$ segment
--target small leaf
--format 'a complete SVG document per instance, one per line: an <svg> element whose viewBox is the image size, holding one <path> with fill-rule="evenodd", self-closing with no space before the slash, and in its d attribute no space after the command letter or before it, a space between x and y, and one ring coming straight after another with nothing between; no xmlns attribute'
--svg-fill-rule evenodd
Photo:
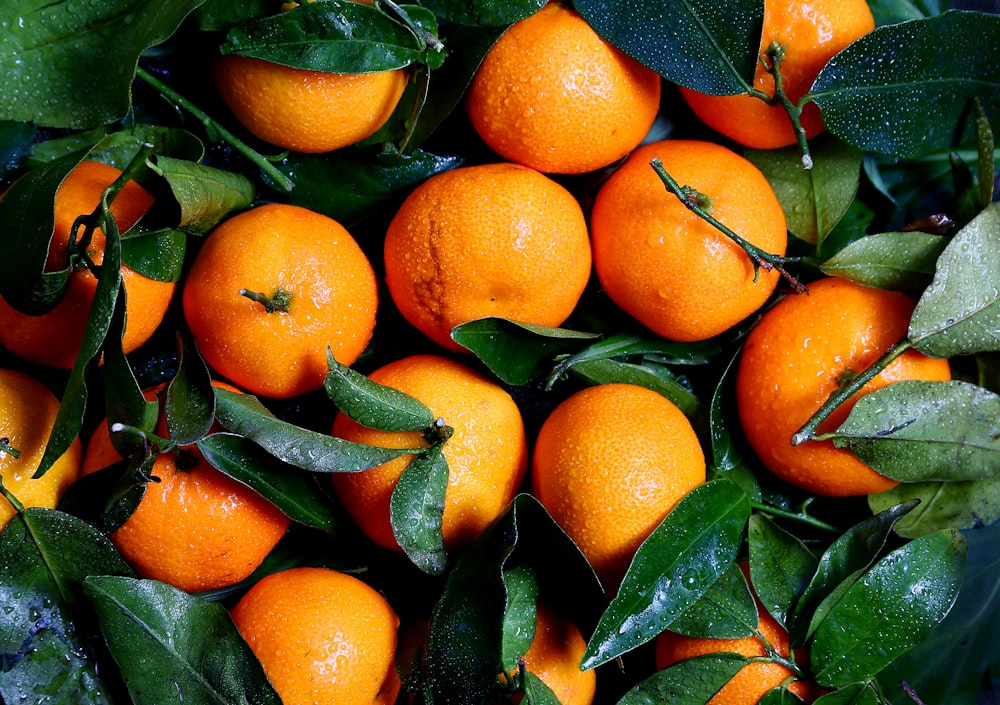
<svg viewBox="0 0 1000 705"><path fill-rule="evenodd" d="M109 328L107 338L117 342L106 346L103 363L104 379L104 403L107 423L111 429L117 422L132 427L142 432L153 432L159 415L159 404L153 395L144 393L123 351L120 343L124 333L126 312L124 296L120 296L115 304L116 309ZM144 438L136 438L137 444L122 443L123 434L111 433L112 444L124 457L146 442Z"/></svg>
<svg viewBox="0 0 1000 705"><path fill-rule="evenodd" d="M883 511L886 507L905 502L919 501L917 507L900 520L894 530L903 537L914 538L947 528L972 529L993 525L1000 520L1000 473L986 480L966 482L945 482L903 483L890 490L867 497L872 511Z"/></svg>
<svg viewBox="0 0 1000 705"><path fill-rule="evenodd" d="M152 169L166 180L172 195L180 207L180 220L176 227L181 230L200 234L207 233L232 212L248 208L254 199L255 189L253 184L246 176L195 162L158 155Z"/></svg>
<svg viewBox="0 0 1000 705"><path fill-rule="evenodd" d="M393 432L425 430L435 422L434 414L420 401L401 391L372 381L366 376L336 361L328 351L329 370L324 381L324 388L327 396L340 411L359 424L374 429Z"/></svg>
<svg viewBox="0 0 1000 705"><path fill-rule="evenodd" d="M750 517L748 529L751 580L758 597L769 613L781 624L787 624L789 615L796 602L805 591L817 569L818 561L809 549L796 537L779 526L762 514L756 513Z"/></svg>
<svg viewBox="0 0 1000 705"><path fill-rule="evenodd" d="M548 0L481 0L471 3L464 0L430 0L424 4L444 21L467 26L501 26L508 25L532 15L542 8Z"/></svg>
<svg viewBox="0 0 1000 705"><path fill-rule="evenodd" d="M1000 396L972 383L957 380L944 382L901 381L862 397L843 424L832 435L836 447L846 447L879 473L903 482L952 481L985 480L1000 472Z"/></svg>
<svg viewBox="0 0 1000 705"><path fill-rule="evenodd" d="M102 632L135 702L231 703L280 705L281 701L263 672L263 668L237 630L223 606L190 595L169 585L150 580L105 576L90 576L83 582L83 591L97 612Z"/></svg>
<svg viewBox="0 0 1000 705"><path fill-rule="evenodd" d="M977 162L978 168L977 172L979 207L984 209L992 202L996 179L995 170L996 163L995 152L995 137L988 118L983 110L981 102L977 97L974 102L974 114L977 138Z"/></svg>
<svg viewBox="0 0 1000 705"><path fill-rule="evenodd" d="M207 365L198 352L196 345L186 335L178 337L180 352L177 372L168 385L164 407L164 411L169 437L177 445L188 445L201 439L210 431L215 415L215 401L211 373Z"/></svg>
<svg viewBox="0 0 1000 705"><path fill-rule="evenodd" d="M946 237L918 231L872 234L856 239L834 255L820 264L821 271L828 276L839 276L870 287L901 291L918 297L932 281L937 261L950 240Z"/></svg>
<svg viewBox="0 0 1000 705"><path fill-rule="evenodd" d="M180 280L183 270L187 241L186 234L177 230L166 229L143 233L134 228L122 242L122 262L132 270L152 279L160 281L175 282Z"/></svg>
<svg viewBox="0 0 1000 705"><path fill-rule="evenodd" d="M671 623L670 630L683 635L699 638L732 639L748 637L757 630L759 619L757 607L742 570L737 564L731 564L706 593Z"/></svg>
<svg viewBox="0 0 1000 705"><path fill-rule="evenodd" d="M502 663L505 670L509 672L517 672L518 660L524 656L530 647L534 638L537 619L538 583L533 571L527 566L520 566L503 571L503 579L507 597L507 602L503 622Z"/></svg>
<svg viewBox="0 0 1000 705"><path fill-rule="evenodd" d="M540 678L528 670L525 674L525 688L524 692L526 705L561 705L560 701L552 689Z"/></svg>
<svg viewBox="0 0 1000 705"><path fill-rule="evenodd" d="M918 302L910 320L909 337L915 348L931 356L947 357L1000 350L1000 203L994 203L956 234L939 257L933 281Z"/></svg>
<svg viewBox="0 0 1000 705"><path fill-rule="evenodd" d="M964 537L957 530L947 530L915 539L880 560L848 590L817 630L810 648L810 656L815 680L820 686L835 687L872 678L895 659L918 645L948 614L957 596L962 580L967 548Z"/></svg>
<svg viewBox="0 0 1000 705"><path fill-rule="evenodd" d="M884 701L880 698L878 693L870 683L858 682L847 684L831 692L825 694L813 701L813 705L883 705Z"/></svg>
<svg viewBox="0 0 1000 705"><path fill-rule="evenodd" d="M592 385L608 383L626 383L644 387L657 392L669 400L676 406L690 419L694 420L699 418L702 412L699 399L691 389L680 381L667 367L651 363L643 364L635 364L609 359L599 359L580 362L571 367L571 372Z"/></svg>
<svg viewBox="0 0 1000 705"><path fill-rule="evenodd" d="M619 700L617 705L658 705L662 703L671 703L671 705L704 705L747 664L746 659L738 654L730 653L718 653L685 660L657 672L632 688Z"/></svg>
<svg viewBox="0 0 1000 705"><path fill-rule="evenodd" d="M447 567L447 559L442 532L442 519L445 508L445 496L448 485L449 471L442 444L414 456L399 478L390 498L390 523L397 542L413 563L425 572L434 575L442 574Z"/></svg>
<svg viewBox="0 0 1000 705"><path fill-rule="evenodd" d="M735 561L743 530L750 513L749 500L740 488L729 480L719 479L696 487L682 499L639 547L616 595L602 616L588 644L580 667L592 668L615 658L653 638L707 592L725 570Z"/></svg>
<svg viewBox="0 0 1000 705"><path fill-rule="evenodd" d="M759 484L754 473L745 463L741 454L737 448L732 434L729 429L731 414L735 414L735 409L731 406L730 381L735 372L739 354L738 350L728 361L721 377L713 392L709 415L709 429L712 452L712 467L716 475L723 476L739 485L751 499L760 499L761 495Z"/></svg>

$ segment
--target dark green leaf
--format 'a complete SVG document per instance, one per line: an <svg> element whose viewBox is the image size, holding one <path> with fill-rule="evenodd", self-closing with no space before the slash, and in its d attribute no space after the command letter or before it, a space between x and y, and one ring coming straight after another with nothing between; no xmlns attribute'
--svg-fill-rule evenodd
<svg viewBox="0 0 1000 705"><path fill-rule="evenodd" d="M636 364L610 359L595 359L577 363L571 369L572 373L593 385L607 383L626 383L644 387L657 392L672 402L691 420L699 419L702 412L699 399L692 390L674 375L669 368L655 363Z"/></svg>
<svg viewBox="0 0 1000 705"><path fill-rule="evenodd" d="M713 392L709 415L709 429L712 454L712 466L716 474L726 477L739 485L751 499L760 499L761 495L759 484L753 471L745 464L742 456L736 446L730 430L730 414L736 414L730 403L732 400L730 379L734 373L739 355L738 351L728 361L721 377Z"/></svg>
<svg viewBox="0 0 1000 705"><path fill-rule="evenodd" d="M133 231L122 241L122 262L131 269L149 278L160 281L175 282L179 281L182 275L186 251L186 235L178 230L165 229L152 232L141 232Z"/></svg>
<svg viewBox="0 0 1000 705"><path fill-rule="evenodd" d="M271 0L245 0L239 3L233 3L229 0L207 0L191 15L199 29L210 31L225 30L237 24L268 15L273 14L275 6Z"/></svg>
<svg viewBox="0 0 1000 705"><path fill-rule="evenodd" d="M195 161L204 157L205 149L200 139L188 130L145 124L132 123L127 125L105 125L86 131L74 132L33 145L29 164L41 165L75 152L91 150L89 157L123 170L134 158L144 145L152 145L154 154L166 154Z"/></svg>
<svg viewBox="0 0 1000 705"><path fill-rule="evenodd" d="M940 14L949 8L951 4L950 0L870 0L869 5L878 26L933 16Z"/></svg>
<svg viewBox="0 0 1000 705"><path fill-rule="evenodd" d="M994 132L978 98L974 101L974 115L977 137L978 152L977 157L978 204L979 208L985 208L992 202L996 178L995 170L996 164Z"/></svg>
<svg viewBox="0 0 1000 705"><path fill-rule="evenodd" d="M947 237L916 231L872 234L855 240L820 265L820 269L828 276L839 276L870 287L902 291L914 296L921 294L931 282L938 258L949 242Z"/></svg>
<svg viewBox="0 0 1000 705"><path fill-rule="evenodd" d="M4 3L0 10L0 42L6 49L0 57L0 119L26 120L48 126L84 128L102 125L124 117L130 108L130 89L140 53L170 37L191 10L204 0L179 0L167 3L148 0L95 0L85 3L52 3L47 0L26 0L15 4Z"/></svg>
<svg viewBox="0 0 1000 705"><path fill-rule="evenodd" d="M947 615L955 601L962 581L967 548L965 538L957 530L946 530L915 539L881 559L847 591L818 628L810 648L810 656L816 683L827 687L868 680L900 656L918 645Z"/></svg>
<svg viewBox="0 0 1000 705"><path fill-rule="evenodd" d="M445 507L445 494L448 486L449 470L442 444L414 456L399 478L390 498L390 523L397 542L413 563L425 572L436 575L444 572L447 567L447 559L442 532L442 518Z"/></svg>
<svg viewBox="0 0 1000 705"><path fill-rule="evenodd" d="M803 168L798 147L764 150L747 150L744 155L764 173L778 197L786 218L788 230L801 240L820 247L827 236L843 216L854 199L859 185L863 152L848 144L827 136L815 140L809 145L814 167L808 170Z"/></svg>
<svg viewBox="0 0 1000 705"><path fill-rule="evenodd" d="M36 126L26 122L6 121L0 121L0 178L7 180L9 175L17 172L31 152L31 147L38 131Z"/></svg>
<svg viewBox="0 0 1000 705"><path fill-rule="evenodd" d="M214 433L197 441L197 447L206 461L217 469L251 488L273 504L292 520L305 525L317 528L332 534L336 532L336 520L328 500L319 487L315 476L281 462L245 438L231 434Z"/></svg>
<svg viewBox="0 0 1000 705"><path fill-rule="evenodd" d="M1000 520L1000 473L986 480L966 482L947 482L903 483L888 491L868 496L869 505L873 511L879 511L902 502L920 501L918 506L899 521L895 528L900 535L906 537L916 537L947 528L969 529L992 525Z"/></svg>
<svg viewBox="0 0 1000 705"><path fill-rule="evenodd" d="M252 395L235 393L222 389L216 389L216 417L223 427L232 432L250 439L276 458L300 468L315 472L357 472L381 465L393 459L422 449L393 449L368 446L312 431L277 418Z"/></svg>
<svg viewBox="0 0 1000 705"><path fill-rule="evenodd" d="M547 364L558 354L580 349L588 341L600 337L595 334L560 328L545 327L494 317L487 317L458 325L451 332L452 339L472 352L500 379L509 384L522 385L545 373Z"/></svg>
<svg viewBox="0 0 1000 705"><path fill-rule="evenodd" d="M215 400L211 372L192 341L188 336L179 337L180 351L178 369L167 388L164 410L169 438L178 445L189 445L204 437L211 429L215 416Z"/></svg>
<svg viewBox="0 0 1000 705"><path fill-rule="evenodd" d="M665 3L648 0L577 0L573 6L604 38L672 82L712 95L728 95L748 92L755 76L763 24L763 0L692 0L681 3Z"/></svg>
<svg viewBox="0 0 1000 705"><path fill-rule="evenodd" d="M933 281L918 302L910 321L909 336L915 347L926 354L938 357L951 357L979 352L1000 350L1000 203L994 203L956 234L939 257Z"/></svg>
<svg viewBox="0 0 1000 705"><path fill-rule="evenodd" d="M517 672L518 662L528 651L534 638L537 619L537 605L539 589L537 579L529 566L519 566L504 571L502 576L507 596L507 602L503 620L502 665L507 672Z"/></svg>
<svg viewBox="0 0 1000 705"><path fill-rule="evenodd" d="M615 658L653 638L708 591L718 578L736 559L744 527L750 514L749 500L740 488L729 480L719 479L696 487L683 498L639 547L616 595L602 616L584 654L582 667L591 668Z"/></svg>
<svg viewBox="0 0 1000 705"><path fill-rule="evenodd" d="M464 0L430 0L424 4L444 21L463 25L478 26L505 26L534 14L545 5L547 0L481 0L471 3Z"/></svg>
<svg viewBox="0 0 1000 705"><path fill-rule="evenodd" d="M825 694L813 702L813 705L883 705L883 702L874 688L868 683L850 683L838 689Z"/></svg>
<svg viewBox="0 0 1000 705"><path fill-rule="evenodd" d="M809 549L796 537L779 526L762 514L756 513L750 517L748 528L751 579L757 596L770 614L781 624L787 624L793 606L806 589L816 571L818 561Z"/></svg>
<svg viewBox="0 0 1000 705"><path fill-rule="evenodd" d="M117 424L123 424L144 433L153 431L159 415L159 405L155 398L150 400L141 388L132 368L123 352L120 342L123 336L126 316L124 296L119 296L115 304L116 308L108 333L109 344L105 348L103 365L104 379L104 399L107 425L112 428ZM111 432L112 444L124 456L145 443L145 439L137 438L138 444L122 441L122 434Z"/></svg>
<svg viewBox="0 0 1000 705"><path fill-rule="evenodd" d="M939 16L880 27L859 39L831 59L820 73L807 96L819 105L825 124L831 133L863 150L903 157L915 157L938 149L951 147L963 115L973 98L979 98L988 115L1000 115L1000 16L974 12L949 11Z"/></svg>
<svg viewBox="0 0 1000 705"><path fill-rule="evenodd" d="M705 594L671 623L670 630L687 636L700 638L733 639L748 637L757 630L759 619L757 607L741 568L736 564L731 564Z"/></svg>
<svg viewBox="0 0 1000 705"><path fill-rule="evenodd" d="M328 352L329 371L324 379L324 388L327 396L340 411L356 422L366 427L389 432L418 431L426 429L434 423L435 417L423 403L406 393L372 381L366 376L336 361Z"/></svg>
<svg viewBox="0 0 1000 705"><path fill-rule="evenodd" d="M984 480L1000 472L1000 396L969 382L956 380L944 382L902 381L861 397L846 420L832 435L836 447L846 447L879 473L903 482L952 481Z"/></svg>
<svg viewBox="0 0 1000 705"><path fill-rule="evenodd" d="M556 695L548 685L532 672L529 671L525 673L525 701L526 705L562 705Z"/></svg>
<svg viewBox="0 0 1000 705"><path fill-rule="evenodd" d="M718 653L685 660L657 672L631 689L618 701L617 705L660 705L665 702L674 705L704 705L741 669L747 664L745 658L733 653Z"/></svg>
<svg viewBox="0 0 1000 705"><path fill-rule="evenodd" d="M154 170L167 181L173 196L180 208L180 220L176 227L181 230L201 234L208 232L230 213L247 208L254 200L255 190L253 183L243 175L194 162L160 155L156 158Z"/></svg>
<svg viewBox="0 0 1000 705"><path fill-rule="evenodd" d="M134 702L202 704L280 705L280 699L267 679L259 662L240 635L223 606L195 597L163 583L122 577L92 576L83 582L84 593L96 609L103 635L119 667Z"/></svg>

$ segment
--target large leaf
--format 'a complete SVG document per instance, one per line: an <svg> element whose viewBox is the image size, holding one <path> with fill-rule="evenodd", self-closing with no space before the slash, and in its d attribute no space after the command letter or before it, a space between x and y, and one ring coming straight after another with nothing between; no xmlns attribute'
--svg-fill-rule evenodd
<svg viewBox="0 0 1000 705"><path fill-rule="evenodd" d="M651 0L577 0L573 6L605 39L670 81L712 95L728 95L748 92L755 76L763 24L763 0L690 0L686 2L667 3Z"/></svg>
<svg viewBox="0 0 1000 705"><path fill-rule="evenodd" d="M84 581L83 591L96 610L104 637L121 671L134 703L184 703L188 705L280 705L281 701L263 672L263 668L239 633L223 606L198 598L165 584L154 581L112 576L91 576Z"/></svg>
<svg viewBox="0 0 1000 705"><path fill-rule="evenodd" d="M872 511L882 511L888 507L904 502L920 501L918 506L899 521L895 529L901 536L913 538L946 528L971 529L990 526L1000 521L1000 472L989 479L969 482L937 481L922 483L902 483L889 491L869 496L868 501Z"/></svg>
<svg viewBox="0 0 1000 705"><path fill-rule="evenodd" d="M819 265L822 272L829 276L839 276L870 287L902 291L918 297L932 281L938 259L950 240L944 236L914 231L910 232L891 232L868 235L855 240Z"/></svg>
<svg viewBox="0 0 1000 705"><path fill-rule="evenodd" d="M180 219L177 227L182 230L201 234L206 233L232 212L250 207L255 195L255 188L252 182L243 175L194 162L160 155L156 158L153 169L166 180L172 195L180 207Z"/></svg>
<svg viewBox="0 0 1000 705"><path fill-rule="evenodd" d="M328 351L329 371L324 380L324 390L335 406L348 417L365 427L385 431L420 431L428 428L435 422L435 416L423 403L410 395L388 386L376 383L364 375L336 361Z"/></svg>
<svg viewBox="0 0 1000 705"><path fill-rule="evenodd" d="M734 639L748 637L758 628L759 618L757 606L740 565L731 564L705 594L671 623L670 630L677 633L698 638Z"/></svg>
<svg viewBox="0 0 1000 705"><path fill-rule="evenodd" d="M444 21L461 25L495 27L507 25L532 15L544 6L548 0L480 0L471 3L466 0L430 0L423 3Z"/></svg>
<svg viewBox="0 0 1000 705"><path fill-rule="evenodd" d="M442 519L445 509L445 496L448 485L449 469L442 445L437 445L426 452L413 458L404 470L392 492L390 502L390 522L397 542L411 560L424 571L433 574L443 573L447 567L447 558L442 531Z"/></svg>
<svg viewBox="0 0 1000 705"><path fill-rule="evenodd" d="M80 128L92 127L112 122L126 115L131 103L130 88L140 54L170 37L188 14L204 0L178 0L166 3L155 0L93 0L84 3L25 0L0 5L0 44L6 48L0 55L0 119L25 120L48 126Z"/></svg>
<svg viewBox="0 0 1000 705"><path fill-rule="evenodd" d="M617 705L657 705L668 702L674 705L703 705L707 702L746 665L746 660L738 655L730 653L718 653L685 660L655 673L632 688L618 701Z"/></svg>
<svg viewBox="0 0 1000 705"><path fill-rule="evenodd" d="M949 11L939 16L880 27L856 41L832 58L820 73L807 96L819 105L825 124L830 132L863 150L903 157L915 157L938 149L951 147L964 113L974 98L979 98L988 115L1000 116L1000 16L974 12Z"/></svg>
<svg viewBox="0 0 1000 705"><path fill-rule="evenodd" d="M792 608L805 591L817 568L818 561L803 542L762 514L756 513L750 517L748 529L751 580L758 597L769 613L782 624L786 624Z"/></svg>

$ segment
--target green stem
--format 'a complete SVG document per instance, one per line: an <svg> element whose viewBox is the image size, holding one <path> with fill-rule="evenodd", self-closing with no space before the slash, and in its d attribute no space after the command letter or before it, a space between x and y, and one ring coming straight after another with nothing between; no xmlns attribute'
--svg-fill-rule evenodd
<svg viewBox="0 0 1000 705"><path fill-rule="evenodd" d="M268 295L243 288L238 293L264 306L265 310L269 313L281 312L288 313L292 297L290 294L278 288L273 295Z"/></svg>
<svg viewBox="0 0 1000 705"><path fill-rule="evenodd" d="M248 145L206 113L143 68L137 67L137 76L153 87L167 100L191 114L211 132L215 132L258 167L287 193L293 190L295 183L266 158Z"/></svg>
<svg viewBox="0 0 1000 705"><path fill-rule="evenodd" d="M814 166L810 151L805 130L801 121L802 109L791 101L784 87L783 76L781 72L781 63L784 57L784 46L773 42L761 60L766 71L772 75L775 87L774 96L770 97L758 91L752 91L756 97L764 96L769 103L778 105L783 108L788 115L792 124L793 130L801 157L801 162L804 169L809 170Z"/></svg>
<svg viewBox="0 0 1000 705"><path fill-rule="evenodd" d="M760 268L768 271L775 269L791 284L796 293L804 293L807 289L784 268L785 258L761 249L733 231L705 210L711 204L707 196L688 186L680 186L665 169L660 159L654 158L650 163L667 189L679 199L684 206L734 241L746 252L754 267L754 282L758 280Z"/></svg>
<svg viewBox="0 0 1000 705"><path fill-rule="evenodd" d="M454 431L453 427L447 425L445 421L442 417L438 417L432 424L423 431L423 435L426 441L433 447L440 446L452 436Z"/></svg>
<svg viewBox="0 0 1000 705"><path fill-rule="evenodd" d="M870 366L852 377L832 393L828 397L819 408L791 438L791 445L796 446L810 440L823 440L816 433L817 428L836 408L861 389L897 358L913 346L908 338L904 338L895 344Z"/></svg>
<svg viewBox="0 0 1000 705"><path fill-rule="evenodd" d="M2 476L0 476L0 495L10 503L16 512L20 512L24 511L24 506L10 490L6 486L3 481Z"/></svg>
<svg viewBox="0 0 1000 705"><path fill-rule="evenodd" d="M2 437L0 440L0 452L5 453L16 459L19 458L21 454L19 450L10 445L10 439L6 437Z"/></svg>
<svg viewBox="0 0 1000 705"><path fill-rule="evenodd" d="M444 46L440 39L414 21L404 9L391 0L380 0L379 4L384 5L392 10L401 23L405 25L419 42L426 48L430 48L439 53L444 50Z"/></svg>
<svg viewBox="0 0 1000 705"><path fill-rule="evenodd" d="M840 529L819 519L812 517L807 514L792 512L751 500L751 507L765 514L772 516L795 521L828 532L838 534L840 533Z"/></svg>

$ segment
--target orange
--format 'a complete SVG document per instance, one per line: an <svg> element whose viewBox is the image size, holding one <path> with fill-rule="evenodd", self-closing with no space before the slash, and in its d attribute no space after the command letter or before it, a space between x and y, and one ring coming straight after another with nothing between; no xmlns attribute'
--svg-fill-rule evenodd
<svg viewBox="0 0 1000 705"><path fill-rule="evenodd" d="M605 41L567 3L551 2L533 15L512 25L486 54L468 90L464 106L473 126L484 142L501 157L549 173L575 174L596 170L619 160L642 141L653 123L659 108L661 84L659 76Z"/></svg>
<svg viewBox="0 0 1000 705"><path fill-rule="evenodd" d="M312 705L317 702L344 705L393 705L402 686L394 665L399 619L391 606L380 593L359 579L343 573L323 568L299 567L278 572L261 579L239 601L231 611L232 618L241 634L261 663L267 676L285 705Z"/></svg>
<svg viewBox="0 0 1000 705"><path fill-rule="evenodd" d="M376 278L370 262L347 230L333 219L301 207L283 204L267 204L245 211L223 222L209 235L194 260L183 289L183 311L199 350L208 364L239 387L262 396L278 398L294 397L321 387L328 369L327 347L341 364L350 366L365 349L374 329L378 299Z"/></svg>
<svg viewBox="0 0 1000 705"><path fill-rule="evenodd" d="M763 55L774 42L784 47L784 56L781 65L783 88L794 105L807 93L820 71L833 56L854 41L874 29L875 22L866 0L765 0L763 31L759 49ZM729 96L710 96L682 87L681 95L697 117L714 130L746 147L761 149L771 149L795 144L797 139L785 108L745 94ZM825 131L820 112L814 103L807 103L802 111L801 120L807 139ZM775 89L773 76L759 63L753 85L755 89L773 97Z"/></svg>
<svg viewBox="0 0 1000 705"><path fill-rule="evenodd" d="M291 521L272 504L250 488L209 465L194 447L183 447L157 455L149 475L157 479L147 483L142 499L133 514L109 536L119 552L142 577L159 580L190 592L218 589L243 581L259 566L288 529ZM97 425L89 440L83 464L83 474L89 474L122 459L111 445L107 421ZM158 431L163 432L162 413ZM146 398L156 398L150 390Z"/></svg>
<svg viewBox="0 0 1000 705"><path fill-rule="evenodd" d="M5 446L18 452L18 457L0 448L0 476L6 489L11 492L25 508L36 507L54 508L65 491L78 477L83 449L78 438L70 446L40 478L33 477L39 467L59 409L59 401L44 384L25 373L9 369L0 369L0 438ZM0 531L14 517L15 511L10 503L0 495Z"/></svg>
<svg viewBox="0 0 1000 705"><path fill-rule="evenodd" d="M596 692L596 673L593 669L581 670L579 665L586 649L586 642L577 626L565 615L544 603L538 603L536 623L533 640L523 659L526 669L537 676L553 691L561 705L592 705Z"/></svg>
<svg viewBox="0 0 1000 705"><path fill-rule="evenodd" d="M578 545L608 589L617 587L638 547L684 495L705 480L705 456L690 422L674 404L658 393L637 385L613 383L584 388L558 404L544 421L537 436L532 461L532 492L554 519Z"/></svg>
<svg viewBox="0 0 1000 705"><path fill-rule="evenodd" d="M371 136L387 122L400 101L408 80L407 69L352 74L299 69L251 57L229 55L218 57L213 64L213 81L220 96L240 123L259 139L279 147L304 153L324 153L354 144ZM294 11L295 6L286 4L285 11ZM372 6L371 0L361 2Z"/></svg>
<svg viewBox="0 0 1000 705"><path fill-rule="evenodd" d="M655 644L655 660L657 669L661 670L683 660L697 656L716 653L736 653L745 657L766 656L768 651L757 636L733 639L719 639L690 637L664 630L657 638ZM776 662L760 661L746 665L719 691L708 701L707 705L755 705L767 691L780 686L795 674L786 666ZM782 658L790 658L789 633L764 608L757 599L759 618L758 631ZM797 680L788 685L788 689L809 703L819 694L819 688L805 681ZM744 574L749 570L745 564L741 564Z"/></svg>
<svg viewBox="0 0 1000 705"><path fill-rule="evenodd" d="M69 369L73 366L85 331L97 283L95 276L85 265L75 265L65 294L53 309L42 315L27 315L16 310L0 297L0 344L24 360L51 367ZM122 174L118 169L98 162L84 161L68 174L57 191L54 204L54 230L45 267L46 271L60 271L69 265L69 245L71 237L78 238L84 232L71 233L72 225L78 216L92 213L98 207L102 193ZM123 265L122 275L126 292L126 323L122 344L125 353L132 352L148 340L163 320L177 283L150 279ZM153 197L136 182L129 181L112 202L110 209L121 233L131 228L153 203ZM103 261L105 235L101 230L96 230L87 249L88 256L99 266Z"/></svg>
<svg viewBox="0 0 1000 705"><path fill-rule="evenodd" d="M494 316L546 326L559 326L572 313L590 277L591 253L586 221L579 204L567 189L534 169L507 162L463 167L433 176L409 194L390 223L384 244L386 280L392 299L402 314L412 325L443 347L453 351L465 350L450 338L452 327L475 319Z"/></svg>
<svg viewBox="0 0 1000 705"><path fill-rule="evenodd" d="M846 376L864 371L907 333L914 302L902 293L870 288L836 277L830 277L808 284L808 294L787 296L766 312L747 337L739 362L735 388L739 415L745 435L763 464L780 478L816 494L828 496L849 496L876 493L895 487L897 482L876 473L848 450L834 447L832 441L808 441L798 446L790 445L791 436L809 419ZM944 381L950 378L949 362L908 350L842 405L818 429L819 434L834 430L843 422L860 396L900 380Z"/></svg>
<svg viewBox="0 0 1000 705"><path fill-rule="evenodd" d="M446 549L466 545L505 510L514 497L524 475L527 463L527 445L523 421L517 405L504 389L465 365L434 355L412 355L387 364L368 375L372 381L397 389L421 401L453 430L442 451L450 469L442 527ZM391 528L389 510L391 494L400 476L413 457L405 455L381 466L358 473L334 473L333 480L335 491L347 510L365 534L383 547L400 550ZM374 430L360 425L340 413L334 419L332 435L355 442L390 448L414 448L428 445L420 432L393 433Z"/></svg>
<svg viewBox="0 0 1000 705"><path fill-rule="evenodd" d="M735 241L686 207L676 196L668 191L649 162L660 158L666 171L681 185L693 188L710 201L709 213L738 235L764 251L778 256L785 254L787 239L785 216L769 182L758 169L745 158L722 146L703 141L671 140L645 145L634 152L597 192L590 217L594 265L603 288L615 304L657 334L676 341L701 341L726 331L760 308L771 295L781 275L775 270L761 270L755 283L752 259Z"/></svg>

